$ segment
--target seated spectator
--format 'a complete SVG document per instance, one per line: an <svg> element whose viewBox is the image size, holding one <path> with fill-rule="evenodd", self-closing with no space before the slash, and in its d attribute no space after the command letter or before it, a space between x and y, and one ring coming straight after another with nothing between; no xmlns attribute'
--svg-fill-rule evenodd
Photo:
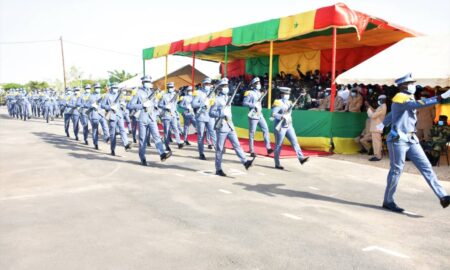
<svg viewBox="0 0 450 270"><path fill-rule="evenodd" d="M367 118L364 129L360 135L353 140L360 146L360 151L358 152L362 154L366 153L370 153L371 147L371 143L370 122L370 118Z"/></svg>
<svg viewBox="0 0 450 270"><path fill-rule="evenodd" d="M307 110L311 108L311 104L312 102L311 97L308 92L307 94L305 87L300 90L300 98L296 106L296 109L305 110Z"/></svg>
<svg viewBox="0 0 450 270"><path fill-rule="evenodd" d="M345 110L345 104L343 99L341 95L338 94L340 93L338 93L335 98L334 107L334 111L337 112L344 112Z"/></svg>
<svg viewBox="0 0 450 270"><path fill-rule="evenodd" d="M445 115L440 115L437 125L433 125L430 132L430 139L421 143L425 153L433 166L437 165L438 162L443 151L447 151L447 144L450 140L450 126L448 126L448 117Z"/></svg>
<svg viewBox="0 0 450 270"><path fill-rule="evenodd" d="M368 106L367 113L370 120L370 129L373 151L374 156L368 161L380 161L382 158L382 135L383 131L378 130L377 125L383 123L385 117L387 112L386 104L385 103L386 99L386 95L380 95L378 99L378 106L375 110L367 101L366 104L367 108Z"/></svg>
<svg viewBox="0 0 450 270"><path fill-rule="evenodd" d="M356 87L351 89L351 93L349 97L348 102L346 106L346 111L351 112L361 112L361 107L363 104L363 98Z"/></svg>
<svg viewBox="0 0 450 270"><path fill-rule="evenodd" d="M433 125L436 114L435 110L435 106L429 106L431 107L426 107L418 109L417 112L417 125L416 123L417 134L416 134L420 141L424 141L422 140L429 141L430 139L430 132ZM429 92L425 90L420 93L420 98L423 99L429 98L430 96Z"/></svg>

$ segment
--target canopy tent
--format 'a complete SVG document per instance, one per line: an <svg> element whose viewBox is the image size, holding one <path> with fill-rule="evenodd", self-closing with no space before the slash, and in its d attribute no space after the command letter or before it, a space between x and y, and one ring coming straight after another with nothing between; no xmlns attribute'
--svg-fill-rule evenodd
<svg viewBox="0 0 450 270"><path fill-rule="evenodd" d="M360 83L365 84L394 85L395 79L403 76L410 71L418 85L435 87L433 86L450 87L450 35L445 36L428 36L407 38L399 42L387 49L338 76L335 81L340 84L347 84Z"/></svg>
<svg viewBox="0 0 450 270"><path fill-rule="evenodd" d="M190 85L192 81L192 71L193 67L188 64L173 70L168 73L166 78L164 72L161 72L154 74L157 77L153 77L153 82L154 86L161 89L165 89L166 79L168 83L169 82L174 82L176 87ZM130 88L138 87L142 85L141 80L142 74L139 74L121 83L120 82L119 87ZM196 84L201 82L207 75L196 69L195 68L194 81Z"/></svg>
<svg viewBox="0 0 450 270"><path fill-rule="evenodd" d="M223 75L262 75L268 72L268 100L272 101L272 77L280 71L296 74L298 63L302 72L318 69L322 72L331 72L332 90L330 112L312 112L298 111L299 122L294 125L303 147L320 150L330 150L333 144L336 151L342 153L357 152L357 147L352 139L361 133L359 128L364 126L365 115L353 114L345 118L334 111L334 99L336 91L335 78L336 71L349 69L407 37L417 36L415 32L388 22L381 19L349 8L343 3L333 5L302 13L224 30L143 49L144 72L145 74L145 61L160 57L166 57L166 64L168 55L192 56L194 68L196 59L208 60L222 63ZM242 117L245 121L236 124L239 137L247 137L246 117ZM304 129L300 126L307 122L319 126L323 132L318 133L316 128ZM232 107L238 115L245 115L245 108ZM268 109L262 110L269 121L271 102L268 102Z"/></svg>

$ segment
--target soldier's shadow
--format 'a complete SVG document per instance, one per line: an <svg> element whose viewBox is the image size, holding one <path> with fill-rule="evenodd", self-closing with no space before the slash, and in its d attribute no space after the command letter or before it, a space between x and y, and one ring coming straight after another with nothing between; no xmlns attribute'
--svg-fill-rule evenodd
<svg viewBox="0 0 450 270"><path fill-rule="evenodd" d="M66 150L68 156L80 159L93 160L100 160L114 162L119 162L129 164L135 164L140 166L140 163L137 161L132 161L120 159L120 154L115 157L112 157L105 153L89 148L93 145L87 146L82 144L78 141L73 140L63 136L45 132L33 132L33 134L41 138L45 142L51 144L59 149ZM154 167L162 169L168 169L181 170L194 172L198 171L189 167L178 166L178 165L156 162L149 160L149 167ZM149 153L152 157L155 156L159 159L159 155L155 153ZM109 150L109 145L106 145L108 148ZM170 162L170 158L169 160L166 162Z"/></svg>
<svg viewBox="0 0 450 270"><path fill-rule="evenodd" d="M304 191L299 191L280 188L285 184L256 184L254 185L237 182L234 185L242 186L244 190L253 192L257 192L267 196L274 197L281 195L289 197L295 197L313 200L323 201L328 202L341 204L355 206L363 207L378 210L387 211L380 206L368 204L350 201L345 200L327 196ZM405 215L409 217L416 218L422 218L423 216L415 214L403 213Z"/></svg>

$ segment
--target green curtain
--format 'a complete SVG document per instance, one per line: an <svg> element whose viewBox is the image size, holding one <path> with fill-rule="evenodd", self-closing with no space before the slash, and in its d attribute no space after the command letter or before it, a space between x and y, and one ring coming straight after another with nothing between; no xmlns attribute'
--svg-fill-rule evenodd
<svg viewBox="0 0 450 270"><path fill-rule="evenodd" d="M250 74L256 76L262 76L266 73L269 73L269 65L270 61L269 60L270 56L262 56L264 57L259 57L251 58L247 59L245 64L246 68L246 74ZM274 55L272 63L273 65L272 71L272 75L275 76L279 73L279 56Z"/></svg>

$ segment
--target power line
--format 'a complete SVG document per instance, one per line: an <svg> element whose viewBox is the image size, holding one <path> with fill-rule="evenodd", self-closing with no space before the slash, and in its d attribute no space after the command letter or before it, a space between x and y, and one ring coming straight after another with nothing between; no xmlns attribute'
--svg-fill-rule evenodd
<svg viewBox="0 0 450 270"><path fill-rule="evenodd" d="M88 48L91 49L99 50L104 51L110 52L114 53L119 54L136 57L140 57L139 55L123 52L113 50L109 49L101 48L88 45L66 40L63 40L64 42L75 45Z"/></svg>
<svg viewBox="0 0 450 270"><path fill-rule="evenodd" d="M22 41L6 42L0 42L0 44L8 45L13 44L25 44L42 43L51 42L60 41L57 39L53 40L42 40L26 41Z"/></svg>

